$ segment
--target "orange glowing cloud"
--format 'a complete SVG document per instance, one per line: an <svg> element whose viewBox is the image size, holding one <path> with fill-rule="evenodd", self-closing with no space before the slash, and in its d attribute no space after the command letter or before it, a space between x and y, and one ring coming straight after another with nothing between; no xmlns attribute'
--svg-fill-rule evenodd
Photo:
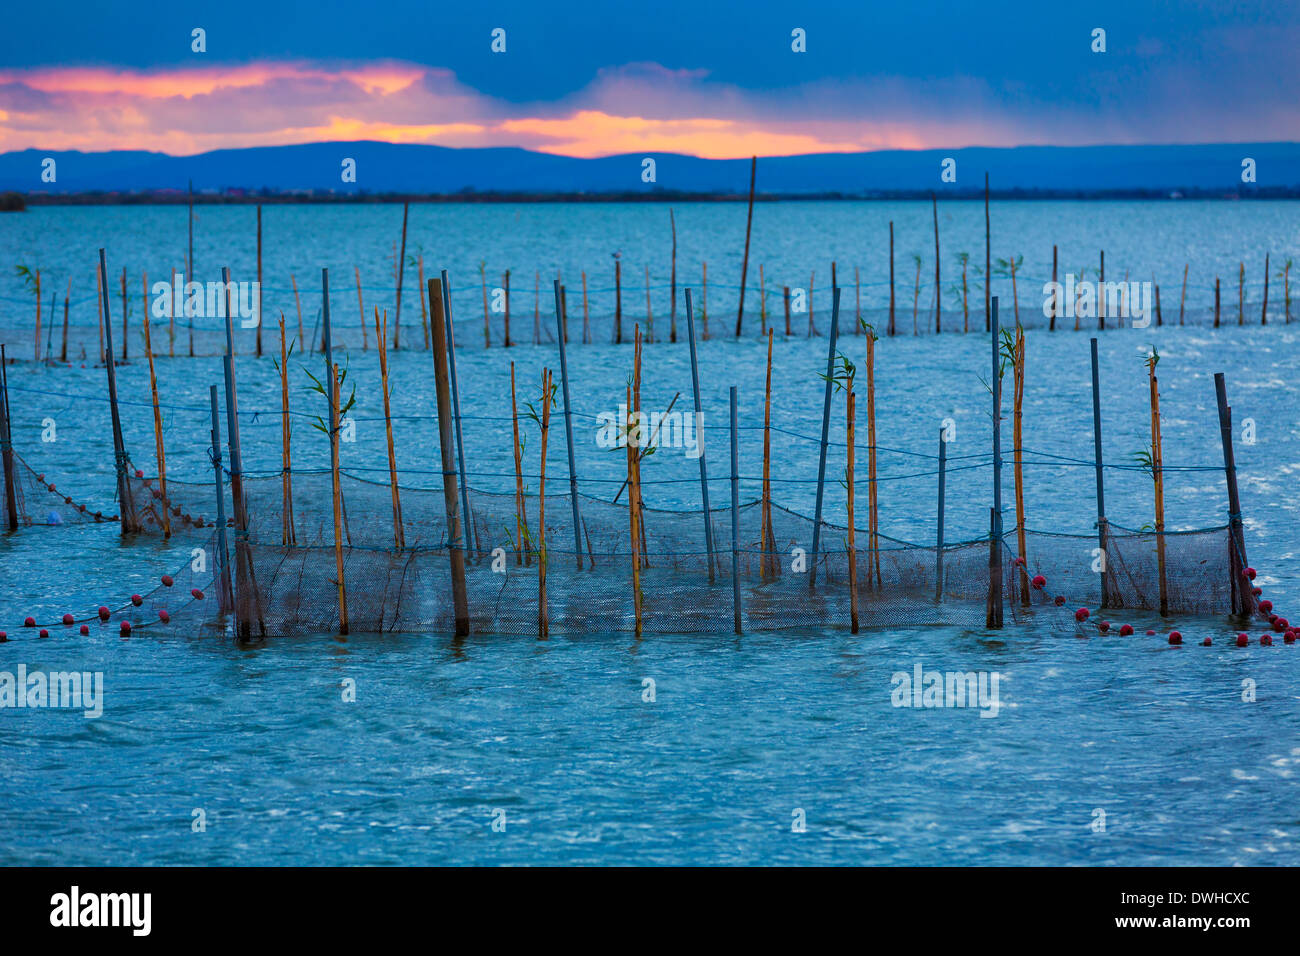
<svg viewBox="0 0 1300 956"><path fill-rule="evenodd" d="M522 146L543 152L581 157L641 152L677 152L713 159L978 143L991 124L911 120L912 111L895 109L893 116L867 121L853 117L817 115L805 104L825 101L824 91L795 91L777 105L735 88L709 86L704 74L646 66L602 71L587 88L557 104L509 104L459 84L449 72L404 62L333 64L299 61L269 61L245 64L150 70L91 68L0 70L0 151L30 148L87 150L148 149L182 156L219 148L363 139L397 143L457 146Z"/></svg>

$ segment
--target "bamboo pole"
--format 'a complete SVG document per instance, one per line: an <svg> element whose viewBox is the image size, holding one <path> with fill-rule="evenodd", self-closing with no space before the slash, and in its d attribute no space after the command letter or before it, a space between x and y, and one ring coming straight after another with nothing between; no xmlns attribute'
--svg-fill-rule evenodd
<svg viewBox="0 0 1300 956"><path fill-rule="evenodd" d="M460 480L460 492L463 518L467 534L474 529L474 516L470 506L468 480L466 476L458 379L454 331L454 319L451 301L451 289L448 271L444 269L440 271L441 285L441 301L446 335L447 355L454 436Z"/></svg>
<svg viewBox="0 0 1300 956"><path fill-rule="evenodd" d="M522 454L517 407L514 364L513 360L510 364L512 421L513 435L513 453L515 468L516 550L516 565L523 565L526 559L530 562L531 558L526 546L528 535L528 529L526 513L526 501L522 473Z"/></svg>
<svg viewBox="0 0 1300 956"><path fill-rule="evenodd" d="M621 324L622 316L621 285L621 261L617 252L615 255L616 304L615 315L615 344L621 344L622 340L622 328Z"/></svg>
<svg viewBox="0 0 1300 956"><path fill-rule="evenodd" d="M922 264L920 255L915 255L916 271L914 286L913 322L914 326L914 336L919 335L918 320L920 281Z"/></svg>
<svg viewBox="0 0 1300 956"><path fill-rule="evenodd" d="M1054 331L1058 312L1058 294L1054 292L1052 298L1052 307L1049 324L1049 331ZM1058 247L1054 243L1052 257L1053 261L1052 270L1052 279L1053 287L1056 287L1058 276Z"/></svg>
<svg viewBox="0 0 1300 956"><path fill-rule="evenodd" d="M405 547L404 529L398 484L390 404L390 394L388 380L386 311L381 325L379 309L375 306L374 317L378 350L390 479L391 502L393 507L394 537L395 549L400 550Z"/></svg>
<svg viewBox="0 0 1300 956"><path fill-rule="evenodd" d="M67 359L67 347L69 320L71 278L69 278L64 300L64 314L63 319L60 361L66 363Z"/></svg>
<svg viewBox="0 0 1300 956"><path fill-rule="evenodd" d="M169 328L169 342L168 347L169 357L174 357L176 297L176 270L172 266L170 273L168 308ZM65 319L67 310L67 300L65 296ZM69 281L69 294L71 283ZM65 344L66 342L66 331L65 333ZM65 329L67 325L65 320Z"/></svg>
<svg viewBox="0 0 1300 956"><path fill-rule="evenodd" d="M443 285L441 279L428 279L428 296L431 308L431 327L435 366L435 389L439 422L439 439L443 477L443 493L447 522L448 544L456 626L456 636L463 637L469 634L469 622L465 575L465 552L468 540L461 530L457 490L457 474L452 424L452 413L448 366L447 332L444 317Z"/></svg>
<svg viewBox="0 0 1300 956"><path fill-rule="evenodd" d="M343 552L342 506L339 453L340 401L340 387L338 364L332 364L330 386L332 399L330 406L330 443L333 517L334 529L334 548L336 563L336 579L339 610L339 634L345 636L350 632Z"/></svg>
<svg viewBox="0 0 1300 956"><path fill-rule="evenodd" d="M880 553L879 538L877 492L878 494L874 369L874 355L876 336L873 329L867 334L866 353L868 447L869 511L869 545L871 552L868 568L868 580L874 568L877 590L881 587Z"/></svg>
<svg viewBox="0 0 1300 956"><path fill-rule="evenodd" d="M733 600L733 616L734 632L738 635L742 634L742 612L739 570L739 489L737 387L731 386L729 392L730 419L731 473L731 569Z"/></svg>
<svg viewBox="0 0 1300 956"><path fill-rule="evenodd" d="M1155 504L1155 526L1159 580L1160 612L1162 616L1168 613L1165 536L1162 453L1159 405L1158 381L1155 370L1159 358L1154 352L1148 361L1151 419L1151 459Z"/></svg>
<svg viewBox="0 0 1300 956"><path fill-rule="evenodd" d="M291 284L294 296L298 323L298 342L301 349L306 343L305 342L301 303L295 275L291 273Z"/></svg>
<svg viewBox="0 0 1300 956"><path fill-rule="evenodd" d="M788 338L792 333L791 326L791 309L790 286L783 286L783 296L785 327L785 334Z"/></svg>
<svg viewBox="0 0 1300 956"><path fill-rule="evenodd" d="M1155 295L1156 319L1156 324L1158 328L1163 325L1161 306L1160 286L1154 282L1154 275L1153 278L1153 287Z"/></svg>
<svg viewBox="0 0 1300 956"><path fill-rule="evenodd" d="M767 313L765 293L765 284L764 267L762 263L759 264L760 290L760 325L762 334L766 334L768 330L766 323L767 317Z"/></svg>
<svg viewBox="0 0 1300 956"><path fill-rule="evenodd" d="M354 266L354 270L357 292L360 321L361 330L363 341L363 351L368 350L368 337L366 327L367 325L363 302L362 285L359 272L359 267Z"/></svg>
<svg viewBox="0 0 1300 956"><path fill-rule="evenodd" d="M650 276L648 266L646 265L645 270L646 320L647 327L646 342L653 342L654 338L653 333L653 318L651 304L651 299Z"/></svg>
<svg viewBox="0 0 1300 956"><path fill-rule="evenodd" d="M670 342L675 343L677 339L676 325L677 305L677 271L676 267L677 261L677 247L674 212L670 206L671 252L671 287ZM585 271L583 277L584 301L584 334L586 319L586 300Z"/></svg>
<svg viewBox="0 0 1300 956"><path fill-rule="evenodd" d="M943 567L944 549L944 530L946 487L946 448L945 431L941 426L939 440L936 527L935 590L935 600L937 604L942 601L944 577Z"/></svg>
<svg viewBox="0 0 1300 956"><path fill-rule="evenodd" d="M756 171L756 156L752 156L751 161L751 172L748 199L748 208L745 241L742 263L742 272L740 286L738 312L735 337L740 338L743 316L745 291L752 225Z"/></svg>
<svg viewBox="0 0 1300 956"><path fill-rule="evenodd" d="M1220 291L1220 278L1216 276L1215 280L1214 311L1214 328L1220 328L1220 304L1221 300Z"/></svg>
<svg viewBox="0 0 1300 956"><path fill-rule="evenodd" d="M772 379L773 335L770 329L767 334L768 342L764 405L763 450L763 476L760 537L760 548L762 552L762 560L760 566L760 577L765 580L778 574L779 565L775 553L774 531L772 525L770 464L771 460L770 422Z"/></svg>
<svg viewBox="0 0 1300 956"><path fill-rule="evenodd" d="M220 429L218 406L218 390L216 385L210 385L210 429L211 443L210 454L214 470L216 508L217 550L216 556L219 610L223 615L233 609L233 593L229 565L229 554L227 538L227 522L225 514Z"/></svg>
<svg viewBox="0 0 1300 956"><path fill-rule="evenodd" d="M99 285L101 293L101 305L104 317L105 351L105 363L110 405L121 532L125 534L141 530L135 510L128 470L129 460L125 450L117 394L115 363L113 355L112 336L107 283L106 252L102 247L99 251Z"/></svg>
<svg viewBox="0 0 1300 956"><path fill-rule="evenodd" d="M549 368L543 368L540 422L540 462L538 528L538 589L539 611L539 639L544 640L549 638L549 616L546 575L548 562L546 536L545 509L545 489L548 439L551 399L553 393L551 372Z"/></svg>
<svg viewBox="0 0 1300 956"><path fill-rule="evenodd" d="M584 269L581 273L583 311L583 344L591 344L591 336L589 320L589 312L587 288L587 278ZM674 259L674 290L675 288L675 257Z"/></svg>
<svg viewBox="0 0 1300 956"><path fill-rule="evenodd" d="M703 421L692 298L691 290L687 287L685 294L688 340L691 369L697 442L700 451L699 458L700 481L706 552L708 565L708 580L711 585L714 580L714 548L712 532L712 522L709 499L705 444L702 428Z"/></svg>
<svg viewBox="0 0 1300 956"><path fill-rule="evenodd" d="M626 388L626 399L627 419L625 426L627 432L626 451L628 483L628 500L633 601L635 622L635 634L639 639L642 633L642 603L640 569L641 565L640 548L639 507L636 476L638 461L640 426L637 414L633 407L632 387L629 383ZM639 351L639 327L636 335Z"/></svg>
<svg viewBox="0 0 1300 956"><path fill-rule="evenodd" d="M503 275L503 281L504 305L505 309L503 317L504 329L504 347L510 347L514 344L510 337L511 302L510 291L510 282L511 270L507 269Z"/></svg>
<svg viewBox="0 0 1300 956"><path fill-rule="evenodd" d="M582 570L581 520L580 516L574 448L570 394L570 385L567 368L567 335L565 331L563 293L561 283L557 279L554 284L556 303L559 347L562 397L564 402L564 423L569 475L570 493L575 542L575 556L578 570Z"/></svg>
<svg viewBox="0 0 1300 956"><path fill-rule="evenodd" d="M36 268L35 274L36 315L35 328L34 362L40 363L40 344L42 325L42 308L41 277L40 269ZM125 301L125 269L123 279L123 296Z"/></svg>
<svg viewBox="0 0 1300 956"><path fill-rule="evenodd" d="M194 221L192 179L188 181L187 191L188 209L188 232L186 270L186 282L196 281L193 272L193 225ZM186 313L188 331L189 357L194 357L193 336L193 317Z"/></svg>
<svg viewBox="0 0 1300 956"><path fill-rule="evenodd" d="M1267 325L1267 311L1268 303L1269 281L1270 257L1267 252L1264 273L1264 278L1263 301L1261 311L1261 325Z"/></svg>
<svg viewBox="0 0 1300 956"><path fill-rule="evenodd" d="M399 256L395 311L393 348L395 352L400 349L399 339L400 335L400 316L404 279L404 270L409 208L409 202L403 202L403 217L401 243Z"/></svg>
<svg viewBox="0 0 1300 956"><path fill-rule="evenodd" d="M540 306L540 270L535 270L535 277L534 344L541 344Z"/></svg>
<svg viewBox="0 0 1300 956"><path fill-rule="evenodd" d="M155 446L158 469L160 499L163 515L164 540L171 537L170 509L167 495L166 476L166 464L161 413L151 340L150 324L147 310L144 319L144 340L149 372L151 397L154 422Z"/></svg>
<svg viewBox="0 0 1300 956"><path fill-rule="evenodd" d="M935 334L941 333L941 305L942 297L940 275L940 252L939 231L937 215L937 195L932 190L932 204L936 259L935 264Z"/></svg>
<svg viewBox="0 0 1300 956"><path fill-rule="evenodd" d="M1182 284L1182 290L1180 294L1179 323L1180 326L1184 325L1185 305L1185 301L1189 263L1185 263Z"/></svg>
<svg viewBox="0 0 1300 956"><path fill-rule="evenodd" d="M100 270L96 270L96 296L98 325L99 355L100 362L106 365L104 335L105 304L107 297L104 293L103 281Z"/></svg>
<svg viewBox="0 0 1300 956"><path fill-rule="evenodd" d="M1227 401L1224 372L1214 374L1217 404L1228 497L1230 552L1229 568L1233 614L1248 620L1257 610L1257 603L1248 579L1243 578L1244 571L1249 565L1246 552L1232 438L1231 409Z"/></svg>
<svg viewBox="0 0 1300 956"><path fill-rule="evenodd" d="M989 572L990 576L986 614L986 626L991 629L1001 628L1003 624L1002 589L1002 559L1001 428L1001 381L999 357L1000 321L998 313L998 297L990 297L991 374L993 485L993 506L991 510Z"/></svg>
<svg viewBox="0 0 1300 956"><path fill-rule="evenodd" d="M262 207L260 203L256 206L256 255L258 288L257 301L256 354L259 358L263 356L262 339L262 288L263 282L262 259Z"/></svg>
<svg viewBox="0 0 1300 956"><path fill-rule="evenodd" d="M894 223L890 220L889 227L889 309L888 333L891 337L895 335L895 306L896 302L895 291L895 269L894 246Z"/></svg>
<svg viewBox="0 0 1300 956"><path fill-rule="evenodd" d="M1112 597L1109 587L1109 575L1104 556L1108 553L1108 527L1105 509L1103 452L1101 430L1101 406L1098 349L1098 340L1093 336L1090 341L1093 422L1094 436L1094 456L1098 541L1099 552L1103 556L1100 577L1101 609L1120 605L1117 594Z"/></svg>
<svg viewBox="0 0 1300 956"><path fill-rule="evenodd" d="M485 269L486 265L485 260L480 260L479 266L481 285L484 322L485 348L490 348L490 329L489 308ZM505 345L509 347L509 319L508 270L505 288L506 292Z"/></svg>
<svg viewBox="0 0 1300 956"><path fill-rule="evenodd" d="M234 361L233 327L230 272L228 267L223 267L221 276L225 299L226 352L223 361L226 392L227 438L230 455L231 498L234 512L236 573L235 602L237 632L239 640L246 642L252 639L253 617L257 618L259 637L266 635L250 546L248 538L249 515L243 482L242 447L239 424L237 390Z"/></svg>
<svg viewBox="0 0 1300 956"><path fill-rule="evenodd" d="M810 274L807 302L808 323L808 338L813 337L816 333L814 314L814 289L815 271Z"/></svg>
<svg viewBox="0 0 1300 956"><path fill-rule="evenodd" d="M128 324L127 271L125 266L122 271L120 282L120 288L122 307L122 333L123 337L122 348L122 361L125 365L128 360ZM38 316L39 314L39 294L38 296Z"/></svg>
<svg viewBox="0 0 1300 956"><path fill-rule="evenodd" d="M701 304L702 338L707 341L710 337L709 332L707 306L707 262L702 262L702 271Z"/></svg>
<svg viewBox="0 0 1300 956"><path fill-rule="evenodd" d="M1104 250L1100 250L1099 269L1098 299L1097 304L1098 325L1099 331L1105 331L1105 294L1104 290L1105 280L1105 259Z"/></svg>
<svg viewBox="0 0 1300 956"><path fill-rule="evenodd" d="M854 268L855 292L855 335L860 335L862 331L860 270L856 265Z"/></svg>
<svg viewBox="0 0 1300 956"><path fill-rule="evenodd" d="M1239 326L1244 325L1244 282L1245 278L1244 265L1243 261L1239 266Z"/></svg>
<svg viewBox="0 0 1300 956"><path fill-rule="evenodd" d="M1025 376L1025 339L1023 327L1016 324L1014 336L1013 391L1013 441L1015 492L1015 501L1017 512L1017 534L1021 604L1029 607L1029 580L1027 572L1027 561L1023 472L1022 416Z"/></svg>
<svg viewBox="0 0 1300 956"><path fill-rule="evenodd" d="M857 578L857 565L854 505L855 492L854 469L855 415L856 410L852 375L847 381L846 412L847 416L846 431L846 474L847 548L851 622L851 633L859 633L859 608Z"/></svg>
<svg viewBox="0 0 1300 956"><path fill-rule="evenodd" d="M291 468L291 428L287 363L288 352L284 317L282 311L279 319L280 347L280 363L282 451L282 544L289 546L296 545L296 537L293 507Z"/></svg>
<svg viewBox="0 0 1300 956"><path fill-rule="evenodd" d="M14 476L14 458L12 446L11 410L7 388L7 359L5 345L0 342L0 466L3 470L5 494L6 527L9 532L16 531L19 525L16 490Z"/></svg>
<svg viewBox="0 0 1300 956"><path fill-rule="evenodd" d="M420 293L421 316L422 324L424 346L427 351L430 347L429 334L428 313L426 300L424 270L423 263L423 258L422 253L418 256L418 281Z"/></svg>
<svg viewBox="0 0 1300 956"><path fill-rule="evenodd" d="M985 272L984 270L986 332L990 332L991 324L991 293L990 289L991 265L991 260L989 192L989 175L986 171L984 179L985 246Z"/></svg>
<svg viewBox="0 0 1300 956"><path fill-rule="evenodd" d="M834 366L838 328L840 290L834 289L833 294L832 316L828 338L828 353L826 370L821 437L813 534L812 561L809 570L809 588L815 589L817 564L820 559L820 537L823 508L825 471L827 454L832 391L834 382Z"/></svg>

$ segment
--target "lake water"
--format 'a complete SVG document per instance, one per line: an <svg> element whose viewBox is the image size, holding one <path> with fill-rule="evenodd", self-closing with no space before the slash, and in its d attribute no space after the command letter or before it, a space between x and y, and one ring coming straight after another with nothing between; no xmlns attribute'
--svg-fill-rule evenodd
<svg viewBox="0 0 1300 956"><path fill-rule="evenodd" d="M0 861L8 863L476 863L1297 864L1300 826L1293 811L1300 645L1232 647L1228 620L1131 617L1137 637L1104 637L1046 617L1000 631L800 629L740 637L562 633L549 640L434 634L273 639L253 650L173 632L123 640L106 628L39 641L19 626L28 613L46 622L142 591L189 558L185 542L121 541L112 526L29 527L0 541L0 669L103 671L105 711L0 710L0 764L10 791L0 816ZM1285 615L1300 599L1295 483L1300 457L1300 326L1236 327L1112 329L1099 336L1107 458L1129 467L1150 441L1145 354L1158 347L1169 528L1220 526L1227 514L1212 373L1227 373L1249 553L1265 592ZM990 496L987 337L975 335L883 338L876 353L881 530L919 544L933 541L937 434L945 418L957 428L947 498L948 541L984 535ZM1108 264L1176 286L1187 261L1193 276L1233 275L1241 258L1281 260L1299 245L1289 203L1042 203L995 203L993 228L1025 256L1024 275L1050 274L1051 243L1061 244L1062 267L1089 265L1104 246ZM662 281L669 240L664 207L638 206L412 207L410 242L461 286L476 284L478 260L522 274L563 270L572 300L578 269L610 269L615 248L634 277L645 259ZM1041 463L1026 468L1027 526L1085 536L1094 529L1091 408L1087 334L1029 330L1024 441ZM112 455L102 369L74 360L69 367L9 366L17 452L79 500L113 511ZM781 203L756 210L753 259L779 278L858 264L878 284L892 216L900 255L932 249L928 205L917 203ZM5 258L92 281L95 249L109 245L109 268L162 274L184 261L184 209L44 209L0 219ZM321 264L378 290L401 216L391 208L266 207L267 309L285 307L288 271L315 301ZM484 349L457 328L466 454L475 488L512 488L508 364L513 360L521 399L535 401L543 365L557 367L556 345ZM812 513L827 343L798 336L774 343L773 411L776 502ZM706 440L723 502L727 387L740 389L742 500L758 496L765 343L751 337L700 343ZM595 417L621 401L632 350L600 342L571 348L576 456L586 490L609 498L626 463L595 444ZM207 385L221 382L218 358L159 358L169 476L207 481ZM428 353L390 354L398 464L404 485L436 488L439 468ZM263 474L279 467L278 373L240 331L240 411L246 467ZM733 204L678 207L680 283L707 257L712 282L737 284L744 208ZM999 674L1000 710L894 707L893 675L922 669ZM356 442L343 445L343 468L384 480L386 456L375 352L352 347L342 356L357 387ZM196 260L252 269L252 208L200 209ZM319 375L320 356L290 359L296 467L320 467L327 459L307 370ZM154 449L147 369L138 359L118 369L127 447L148 470ZM646 347L644 406L691 400L687 345L662 342ZM648 505L698 508L697 463L666 449L646 462ZM1135 529L1153 520L1150 477L1126 466L1107 473L1110 519ZM953 202L940 209L945 247L982 258L982 206ZM843 516L843 403L837 398L827 489L827 517ZM861 367L866 339L845 333L840 348ZM564 445L553 432L548 471L563 480ZM469 287L456 307L467 329L481 290ZM0 292L30 303L7 269ZM27 320L3 297L6 329ZM531 340L531 285L519 310ZM1165 644L1170 625L1185 633L1186 647Z"/></svg>

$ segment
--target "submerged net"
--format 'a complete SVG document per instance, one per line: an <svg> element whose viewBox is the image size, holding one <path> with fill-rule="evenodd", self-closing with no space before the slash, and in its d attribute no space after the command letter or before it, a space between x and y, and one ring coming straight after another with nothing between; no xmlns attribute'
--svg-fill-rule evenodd
<svg viewBox="0 0 1300 956"><path fill-rule="evenodd" d="M333 632L341 623L337 562L341 554L349 627L352 632L450 632L455 626L450 554L454 543L463 546L470 633L535 634L539 631L541 550L538 495L524 496L528 532L520 539L515 495L471 491L468 542L449 542L442 490L400 489L406 547L394 547L390 486L341 475L344 516L336 553L329 473L293 474L293 518L286 523L281 476L243 480L250 521L244 554L249 570L238 601L254 636ZM812 554L813 520L772 504L770 550L761 547L762 505L757 500L739 507L736 558L743 630L848 626L851 596L847 529L823 521L819 553ZM571 500L567 492L545 495L546 612L551 632L562 633L633 631L635 624L629 506L580 494L581 561L575 547ZM855 545L860 626L866 628L941 625L984 628L990 583L989 538L945 545L941 557L937 549L880 535L873 553L866 529L857 529ZM644 633L730 632L733 628L731 508L710 511L714 555L705 546L704 513L644 508L641 586ZM1226 527L1158 535L1112 528L1105 548L1108 607L1160 611L1161 579L1158 540L1163 536L1165 609L1171 614L1227 615L1231 605L1230 536ZM1095 570L1097 537L1026 531L1026 582L1042 574L1045 588L1025 587L1014 560L1014 530L1002 538L1002 589L1006 618L1013 621L1065 598L1070 608L1101 603L1101 575ZM212 588L176 622L205 629L228 629ZM213 495L211 487L170 481L167 504L184 510ZM161 506L142 479L133 479L147 512ZM229 531L232 579L237 538ZM146 516L145 531L159 527Z"/></svg>

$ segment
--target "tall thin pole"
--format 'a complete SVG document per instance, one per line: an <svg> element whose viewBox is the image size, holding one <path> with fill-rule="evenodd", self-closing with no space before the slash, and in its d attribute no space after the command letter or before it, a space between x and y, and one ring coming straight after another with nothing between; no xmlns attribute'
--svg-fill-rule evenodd
<svg viewBox="0 0 1300 956"><path fill-rule="evenodd" d="M694 403L694 412L696 420L696 438L699 451L699 466L709 583L714 581L714 553L710 507L702 412L692 294L688 287L685 291L685 301Z"/></svg>
<svg viewBox="0 0 1300 956"><path fill-rule="evenodd" d="M738 635L742 634L742 613L739 574L739 519L738 515L739 501L738 435L737 386L731 386L729 394L730 404L731 483L731 560L734 632Z"/></svg>
<svg viewBox="0 0 1300 956"><path fill-rule="evenodd" d="M263 355L262 346L262 287L263 283L262 264L262 207L260 202L257 206L256 226L257 230L256 245L258 290L257 297L257 320L256 343L256 354L259 358Z"/></svg>
<svg viewBox="0 0 1300 956"><path fill-rule="evenodd" d="M248 510L243 491L242 458L238 419L237 388L235 378L229 268L223 267L222 276L225 298L226 353L223 357L225 380L226 406L232 501L236 533L235 548L235 594L237 634L241 641L252 640L252 620L250 600L260 608L256 593L256 585L248 542ZM259 629L264 631L259 610Z"/></svg>
<svg viewBox="0 0 1300 956"><path fill-rule="evenodd" d="M834 364L838 331L838 324L840 301L840 290L837 286L833 291L833 302L832 315L828 340L828 352L819 461L812 549L812 562L810 568L810 589L815 587L817 564L820 558L820 536L823 508L825 474L828 446L831 403L834 379Z"/></svg>
<svg viewBox="0 0 1300 956"><path fill-rule="evenodd" d="M399 256L396 297L393 347L396 352L400 347L399 341L400 335L400 313L404 280L404 269L409 207L409 202L404 202L401 244Z"/></svg>
<svg viewBox="0 0 1300 956"><path fill-rule="evenodd" d="M989 182L989 177L986 171L985 176L984 202L985 222L985 245L986 249L984 278L985 282L985 297L986 331L990 330L991 317L990 294L991 257L990 246Z"/></svg>
<svg viewBox="0 0 1300 956"><path fill-rule="evenodd" d="M939 227L937 215L937 195L932 191L932 204L936 260L935 265L935 293L936 297L935 304L935 332L939 333L941 329L941 303L942 299L941 282L940 257Z"/></svg>
<svg viewBox="0 0 1300 956"><path fill-rule="evenodd" d="M1001 628L1003 623L1002 592L1002 499L1001 476L1002 465L1000 424L1001 420L1000 327L998 297L990 298L992 424L993 478L993 503L990 533L990 569L989 602L986 625L991 628Z"/></svg>
<svg viewBox="0 0 1300 956"><path fill-rule="evenodd" d="M188 182L188 238L186 268L186 282L196 281L193 275L193 220L194 222L192 179ZM193 336L193 317L186 312L185 316L187 320L189 349L189 356L194 357Z"/></svg>
<svg viewBox="0 0 1300 956"><path fill-rule="evenodd" d="M1244 570L1249 567L1246 551L1232 440L1231 409L1227 402L1225 374L1220 372L1214 376L1229 505L1230 567L1232 602L1232 613L1244 616L1253 615L1258 607L1248 580L1244 578Z"/></svg>
<svg viewBox="0 0 1300 956"><path fill-rule="evenodd" d="M448 548L452 583L456 636L463 637L469 635L469 621L465 577L464 543L458 511L457 472L454 458L452 416L447 359L448 351L442 282L440 279L429 279L428 293L431 310L432 343L435 363L435 389L439 427L439 440L441 456L444 503L447 519Z"/></svg>
<svg viewBox="0 0 1300 956"><path fill-rule="evenodd" d="M219 606L222 613L228 613L233 607L227 535L227 524L225 511L221 447L221 436L217 385L210 385L211 422L211 443L210 456L213 464L216 500L217 553L216 562L218 573Z"/></svg>
<svg viewBox="0 0 1300 956"><path fill-rule="evenodd" d="M5 489L6 522L9 531L16 531L18 527L16 492L14 481L14 474L10 409L7 387L7 362L4 345L0 343L0 464L2 464Z"/></svg>
<svg viewBox="0 0 1300 956"><path fill-rule="evenodd" d="M127 455L125 451L117 395L115 364L112 341L112 324L110 318L105 249L101 248L99 252L99 271L104 321L106 367L110 404L121 527L123 535L140 529L136 518L129 478Z"/></svg>
<svg viewBox="0 0 1300 956"><path fill-rule="evenodd" d="M939 603L942 599L944 575L943 570L944 548L944 532L946 485L946 441L944 435L944 430L941 426L939 443L938 487L936 544L936 579L935 600Z"/></svg>
<svg viewBox="0 0 1300 956"><path fill-rule="evenodd" d="M1100 575L1101 593L1101 608L1108 608L1112 606L1108 586L1108 578L1103 557L1107 552L1107 539L1108 531L1105 509L1103 452L1102 447L1098 339L1092 336L1090 343L1091 363L1095 474L1097 514L1098 546L1103 556Z"/></svg>
<svg viewBox="0 0 1300 956"><path fill-rule="evenodd" d="M473 519L469 506L468 481L466 474L461 423L461 411L459 395L450 284L447 270L440 271L442 302L447 344L447 357L449 369L454 429L463 520L465 524L466 539L465 544L468 549L471 523Z"/></svg>
<svg viewBox="0 0 1300 956"><path fill-rule="evenodd" d="M752 219L755 189L756 167L756 156L752 156L751 161L751 173L748 198L748 210L745 243L742 265L742 273L740 286L737 322L735 335L739 339L742 325L746 282L752 224Z"/></svg>
<svg viewBox="0 0 1300 956"><path fill-rule="evenodd" d="M577 568L581 571L582 563L581 522L580 518L570 402L570 390L567 369L567 356L560 282L557 278L554 283L562 391L563 395L565 428L575 545Z"/></svg>

